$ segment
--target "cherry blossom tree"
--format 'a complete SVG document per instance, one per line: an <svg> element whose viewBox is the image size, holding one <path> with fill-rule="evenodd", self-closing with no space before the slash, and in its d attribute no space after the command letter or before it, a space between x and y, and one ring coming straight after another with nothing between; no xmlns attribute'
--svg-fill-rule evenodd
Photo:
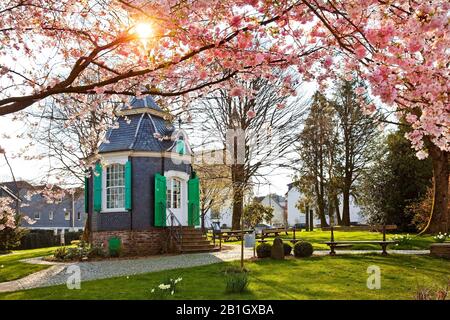
<svg viewBox="0 0 450 320"><path fill-rule="evenodd" d="M406 134L419 158L429 156L433 159L434 179L434 204L428 228L432 231L449 230L449 220L447 206L450 110L449 97L449 4L447 0L424 1L410 0L187 0L114 0L102 2L93 0L11 0L0 3L0 115L18 112L48 97L63 94L71 94L82 100L89 94L116 95L120 96L150 94L170 97L183 95L186 101L220 86L238 95L242 93L227 82L231 77L265 77L273 80L272 67L283 68L295 65L305 81L313 80L326 87L326 79L344 75L348 80L357 75L369 82L371 92L407 120L412 129ZM98 74L97 80L85 81L90 72ZM368 105L365 110L374 110L376 105Z"/></svg>

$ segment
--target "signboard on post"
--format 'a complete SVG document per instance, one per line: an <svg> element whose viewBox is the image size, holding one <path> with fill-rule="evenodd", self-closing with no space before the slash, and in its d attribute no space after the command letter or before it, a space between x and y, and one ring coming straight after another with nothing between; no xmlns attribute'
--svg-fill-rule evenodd
<svg viewBox="0 0 450 320"><path fill-rule="evenodd" d="M253 248L255 245L256 241L256 237L255 232L251 232L253 233L245 234L244 237L244 246L247 248Z"/></svg>

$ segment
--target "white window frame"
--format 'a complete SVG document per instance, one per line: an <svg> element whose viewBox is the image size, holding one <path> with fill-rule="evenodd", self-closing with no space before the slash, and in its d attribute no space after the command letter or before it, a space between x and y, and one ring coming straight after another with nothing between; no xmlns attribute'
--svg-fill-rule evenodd
<svg viewBox="0 0 450 320"><path fill-rule="evenodd" d="M177 210L180 209L182 217L179 219L182 224L188 226L188 190L187 183L190 177L188 173L180 171L171 170L163 172L166 179L167 184L174 178L178 179L181 183L180 185L181 189L180 202L180 208L175 209ZM167 196L167 190L166 193Z"/></svg>
<svg viewBox="0 0 450 320"><path fill-rule="evenodd" d="M70 212L69 210L65 210L64 213L64 217L65 221L70 221Z"/></svg>
<svg viewBox="0 0 450 320"><path fill-rule="evenodd" d="M80 221L81 219L81 213L79 210L77 213L77 220Z"/></svg>
<svg viewBox="0 0 450 320"><path fill-rule="evenodd" d="M49 220L52 221L54 220L54 211L50 211L49 214Z"/></svg>
<svg viewBox="0 0 450 320"><path fill-rule="evenodd" d="M178 177L171 177L167 179L166 198L167 202L166 204L168 209L181 209L182 207L182 198L183 180L182 180ZM174 184L175 180L179 185L179 189L178 198L176 202L178 202L176 208L173 206L174 202L173 192L174 188ZM170 185L170 196L168 193L169 187Z"/></svg>
<svg viewBox="0 0 450 320"><path fill-rule="evenodd" d="M41 216L41 212L37 211L33 213L33 219L36 220L40 220ZM37 213L37 218L36 216Z"/></svg>
<svg viewBox="0 0 450 320"><path fill-rule="evenodd" d="M104 156L103 161L104 164L102 170L102 212L126 212L125 207L121 208L107 208L107 190L106 186L107 170L108 167L115 164L119 164L124 166L128 160L128 156L124 155L118 156ZM124 189L125 187L125 177L124 179ZM125 166L124 168L124 175L125 173ZM124 203L125 206L125 200Z"/></svg>

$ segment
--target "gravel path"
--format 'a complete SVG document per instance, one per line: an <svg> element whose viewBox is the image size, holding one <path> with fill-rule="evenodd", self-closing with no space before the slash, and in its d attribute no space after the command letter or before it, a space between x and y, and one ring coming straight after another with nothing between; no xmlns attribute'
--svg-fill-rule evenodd
<svg viewBox="0 0 450 320"><path fill-rule="evenodd" d="M57 263L45 261L40 258L36 258L21 260L28 263L53 265L49 268L35 273L18 280L8 282L0 283L0 292L8 292L55 285L65 284L70 274L66 274L66 270L70 266L76 265L80 268L82 281L108 278L146 273L181 268L205 265L227 261L239 260L241 255L239 245L229 245L227 249L217 252L157 256L134 259L125 259L102 261L74 263ZM354 254L381 253L381 250L338 250L337 255ZM429 254L429 250L388 250L389 253L396 254ZM253 257L253 250L250 248L245 248L245 259ZM322 256L327 255L329 251L316 251L313 255Z"/></svg>

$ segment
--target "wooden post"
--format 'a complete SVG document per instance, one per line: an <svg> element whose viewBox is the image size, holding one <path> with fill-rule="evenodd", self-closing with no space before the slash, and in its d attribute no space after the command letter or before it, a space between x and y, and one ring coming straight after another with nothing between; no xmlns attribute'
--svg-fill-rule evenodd
<svg viewBox="0 0 450 320"><path fill-rule="evenodd" d="M333 226L330 227L331 233L331 240L329 241L334 242L334 230Z"/></svg>
<svg viewBox="0 0 450 320"><path fill-rule="evenodd" d="M309 206L306 206L305 211L306 209L305 216L305 221L306 227L306 231L309 231Z"/></svg>
<svg viewBox="0 0 450 320"><path fill-rule="evenodd" d="M386 226L387 225L383 224L383 241L386 241Z"/></svg>
<svg viewBox="0 0 450 320"><path fill-rule="evenodd" d="M293 239L295 242L296 238L296 228L294 225L293 232Z"/></svg>
<svg viewBox="0 0 450 320"><path fill-rule="evenodd" d="M309 213L310 215L310 231L314 231L314 211L312 210L311 209Z"/></svg>
<svg viewBox="0 0 450 320"><path fill-rule="evenodd" d="M244 230L244 220L241 216L241 268L243 271L244 267Z"/></svg>

